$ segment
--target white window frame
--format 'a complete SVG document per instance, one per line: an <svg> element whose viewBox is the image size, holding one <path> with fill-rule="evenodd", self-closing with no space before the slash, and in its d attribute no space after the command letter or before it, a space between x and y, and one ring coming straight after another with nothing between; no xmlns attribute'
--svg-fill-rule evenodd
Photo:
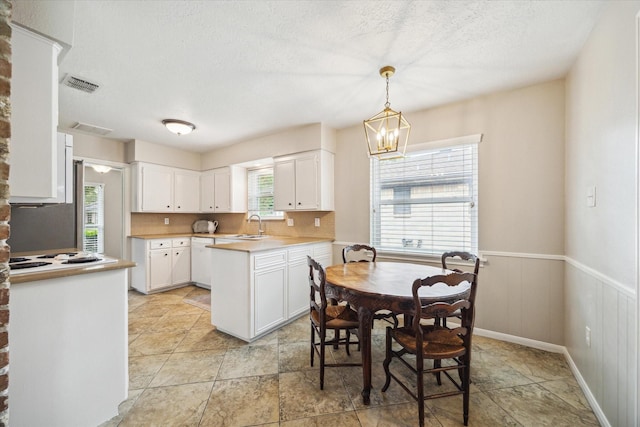
<svg viewBox="0 0 640 427"><path fill-rule="evenodd" d="M105 207L104 199L105 191L105 183L99 183L85 182L83 192L85 195L83 198L84 203L83 210L83 222L82 233L83 251L104 254L104 245L105 229L104 225ZM88 211L86 201L86 188L89 187L97 187L101 188L98 198L96 208L95 210ZM95 240L95 250L89 250L86 235L86 230L96 230L97 234ZM89 213L94 214L96 219L95 223L90 223L86 220Z"/></svg>
<svg viewBox="0 0 640 427"><path fill-rule="evenodd" d="M255 214L259 215L262 220L284 220L284 212L273 210L265 213L255 209L252 209L257 203L254 198L267 196L272 198L274 195L274 191L273 187L267 192L260 195L255 194L257 189L252 187L252 175L258 173L263 173L270 170L270 174L273 178L273 165L247 169L247 218Z"/></svg>
<svg viewBox="0 0 640 427"><path fill-rule="evenodd" d="M371 244L376 247L379 253L390 256L428 258L439 257L443 252L453 250L470 252L478 254L478 150L482 138L482 134L461 137L410 145L407 149L406 157L414 159L419 156L429 156L428 152L459 150L469 146L472 151L471 162L468 166L469 174L455 183L465 188L464 196L431 197L416 199L414 203L398 203L393 200L382 200L382 190L385 185L381 182L379 176L381 164L391 160L370 159L371 184L370 198L371 204L371 215L370 228ZM411 219L411 207L426 209L446 202L451 206L455 205L458 209L469 209L460 216L460 224L465 224L462 238L453 239L455 243L434 242L437 232L428 233L424 230L413 230L414 225L405 223ZM411 186L394 186L390 182L386 191L398 192L405 195L414 187L418 190L432 185L435 187L439 185L439 177L421 179L422 183ZM389 226L399 227L397 231L382 232L384 223L389 231ZM389 216L386 222L383 217L384 205ZM395 160L397 166L405 160ZM393 213L387 210L393 205ZM397 182L399 176L393 176ZM422 233L427 233L423 240ZM388 243L391 236L393 243ZM387 169L394 165L389 163ZM455 233L447 235L453 237Z"/></svg>

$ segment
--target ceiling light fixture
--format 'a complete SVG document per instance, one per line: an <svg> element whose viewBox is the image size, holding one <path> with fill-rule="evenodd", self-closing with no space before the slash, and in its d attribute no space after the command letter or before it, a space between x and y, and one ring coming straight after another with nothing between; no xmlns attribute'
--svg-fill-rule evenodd
<svg viewBox="0 0 640 427"><path fill-rule="evenodd" d="M194 124L185 121L174 119L166 119L161 121L169 131L180 136L181 135L185 135L191 133L196 128Z"/></svg>
<svg viewBox="0 0 640 427"><path fill-rule="evenodd" d="M395 158L404 156L409 137L410 130L411 126L403 116L401 112L396 112L390 108L389 95L389 79L395 72L395 68L391 66L385 66L379 70L380 76L386 79L386 102L383 110L374 116L368 119L363 121L365 133L367 141L369 157L376 156L381 159Z"/></svg>
<svg viewBox="0 0 640 427"><path fill-rule="evenodd" d="M102 165L91 165L92 168L98 173L99 173L103 174L108 172L112 169L110 166Z"/></svg>

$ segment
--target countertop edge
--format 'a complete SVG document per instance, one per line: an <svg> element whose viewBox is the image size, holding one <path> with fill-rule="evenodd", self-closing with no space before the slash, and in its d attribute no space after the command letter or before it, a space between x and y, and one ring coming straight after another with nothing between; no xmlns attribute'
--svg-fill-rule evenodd
<svg viewBox="0 0 640 427"><path fill-rule="evenodd" d="M79 275L97 273L121 269L131 268L136 266L136 263L125 260L119 260L114 263L110 263L85 266L86 267L69 268L39 272L40 273L30 273L14 276L10 276L9 280L12 285L17 284L45 280L50 279L67 277Z"/></svg>

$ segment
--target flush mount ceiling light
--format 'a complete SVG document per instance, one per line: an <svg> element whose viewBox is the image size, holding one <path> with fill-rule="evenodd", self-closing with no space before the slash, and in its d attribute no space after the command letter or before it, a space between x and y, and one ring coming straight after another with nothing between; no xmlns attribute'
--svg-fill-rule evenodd
<svg viewBox="0 0 640 427"><path fill-rule="evenodd" d="M92 168L97 172L103 174L108 172L112 169L110 166L102 165L91 165Z"/></svg>
<svg viewBox="0 0 640 427"><path fill-rule="evenodd" d="M166 119L161 121L169 131L178 135L185 135L191 132L196 128L194 124L185 121L173 119Z"/></svg>
<svg viewBox="0 0 640 427"><path fill-rule="evenodd" d="M386 159L400 157L404 156L409 136L411 126L402 115L402 113L394 111L390 108L389 95L389 79L395 72L395 68L391 66L384 66L379 72L381 77L386 78L386 102L383 110L374 116L368 119L363 121L368 148L368 152L369 156L376 156L381 159Z"/></svg>

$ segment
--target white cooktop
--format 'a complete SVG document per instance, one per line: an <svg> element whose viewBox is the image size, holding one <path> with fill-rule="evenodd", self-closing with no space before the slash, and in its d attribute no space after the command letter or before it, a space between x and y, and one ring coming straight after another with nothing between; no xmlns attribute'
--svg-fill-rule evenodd
<svg viewBox="0 0 640 427"><path fill-rule="evenodd" d="M10 258L11 276L54 270L74 268L82 268L95 265L117 262L117 259L112 258L99 254L83 252L64 252L64 253L41 255L33 255ZM27 268L21 268L19 267L31 266Z"/></svg>

